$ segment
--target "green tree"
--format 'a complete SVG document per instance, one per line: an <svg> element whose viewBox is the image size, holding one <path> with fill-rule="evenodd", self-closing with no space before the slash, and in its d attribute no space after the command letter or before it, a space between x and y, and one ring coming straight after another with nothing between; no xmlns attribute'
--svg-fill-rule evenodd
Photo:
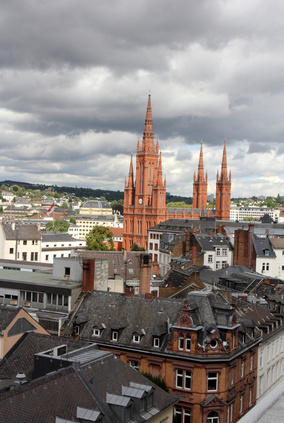
<svg viewBox="0 0 284 423"><path fill-rule="evenodd" d="M113 234L110 229L102 226L94 226L93 228L86 237L87 250L91 250L104 251L109 250L114 251Z"/></svg>
<svg viewBox="0 0 284 423"><path fill-rule="evenodd" d="M142 247L140 247L135 243L134 243L131 249L131 251L144 251L146 250Z"/></svg>
<svg viewBox="0 0 284 423"><path fill-rule="evenodd" d="M75 216L70 216L70 220L69 218L70 223L76 224L76 220Z"/></svg>
<svg viewBox="0 0 284 423"><path fill-rule="evenodd" d="M58 220L48 222L45 227L46 229L46 231L63 232L67 232L69 227L69 223L67 221L60 219L56 219Z"/></svg>

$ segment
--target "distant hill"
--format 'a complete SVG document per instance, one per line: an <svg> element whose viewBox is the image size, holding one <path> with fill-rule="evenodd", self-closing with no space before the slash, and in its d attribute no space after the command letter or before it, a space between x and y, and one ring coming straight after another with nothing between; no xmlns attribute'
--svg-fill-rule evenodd
<svg viewBox="0 0 284 423"><path fill-rule="evenodd" d="M79 187L71 187L52 185L39 184L35 184L24 182L6 180L4 181L0 181L0 185L5 185L9 187L15 185L17 185L26 189L37 190L43 191L51 187L55 192L62 193L73 194L77 197L83 198L96 197L103 197L109 202L116 201L124 199L124 191L114 191L110 190L96 189ZM188 204L192 204L192 198L172 195L167 193L167 202L178 202L182 201Z"/></svg>

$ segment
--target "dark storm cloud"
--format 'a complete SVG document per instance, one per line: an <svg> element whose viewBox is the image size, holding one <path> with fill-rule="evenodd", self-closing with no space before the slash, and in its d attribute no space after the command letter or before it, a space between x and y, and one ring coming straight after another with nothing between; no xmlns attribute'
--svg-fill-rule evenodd
<svg viewBox="0 0 284 423"><path fill-rule="evenodd" d="M128 173L129 155L136 152L137 137L142 137L148 94L151 90L155 136L159 138L160 148L164 157L163 168L167 176L167 184L172 192L188 190L188 178L197 165L199 144L203 139L210 174L214 174L222 152L223 140L227 138L228 154L234 175L251 176L251 156L259 169L267 165L281 177L284 131L282 121L284 94L283 90L284 56L282 51L284 3L279 0L273 1L273 7L265 0L238 1L226 0L182 0L175 3L169 0L135 2L128 0L101 2L94 0L53 0L46 2L39 0L1 2L0 25L0 151L4 165L0 169L0 176L10 179L13 175L34 182L43 182L46 177L54 183L97 184L123 189L123 178ZM271 182L267 182L267 189L271 190ZM236 182L236 190L242 187Z"/></svg>

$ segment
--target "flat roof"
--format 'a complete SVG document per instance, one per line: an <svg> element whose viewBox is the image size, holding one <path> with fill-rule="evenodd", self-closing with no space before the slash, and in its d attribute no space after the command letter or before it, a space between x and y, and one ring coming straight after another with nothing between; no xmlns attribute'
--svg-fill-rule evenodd
<svg viewBox="0 0 284 423"><path fill-rule="evenodd" d="M4 269L0 269L0 288L23 289L28 289L36 291L47 292L56 292L60 293L60 291L71 294L72 289L79 287L81 287L81 283L77 281L64 280L54 279L52 274L48 273L38 272L30 272Z"/></svg>

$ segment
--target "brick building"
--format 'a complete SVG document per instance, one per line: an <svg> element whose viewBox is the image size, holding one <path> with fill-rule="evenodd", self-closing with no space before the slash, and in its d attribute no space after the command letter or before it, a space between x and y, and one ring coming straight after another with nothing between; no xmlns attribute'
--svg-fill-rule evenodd
<svg viewBox="0 0 284 423"><path fill-rule="evenodd" d="M146 299L141 296L133 296L127 299L124 295L105 292L94 292L87 295L71 321L65 333L83 339L95 341L101 348L114 352L116 356L133 367L164 379L171 392L179 396L180 400L175 409L176 421L185 422L218 423L235 422L256 403L257 354L258 344L261 340L260 334L251 318L242 318L233 305L220 294L204 292L189 293L185 299L150 298L148 294ZM96 309L96 314L88 312Z"/></svg>
<svg viewBox="0 0 284 423"><path fill-rule="evenodd" d="M220 176L217 171L216 190L216 210L207 209L207 173L204 177L203 153L202 144L201 146L197 177L194 172L193 193L193 204L191 209L166 208L166 181L163 177L162 168L162 159L158 141L154 144L153 124L152 119L151 98L149 95L142 144L138 138L136 158L136 173L134 176L133 159L131 155L129 175L125 181L124 198L124 235L123 246L129 251L135 242L147 250L147 229L158 224L163 221L173 218L186 219L198 219L202 216L211 216L221 220L230 220L231 173L228 177L227 165L226 142L225 140L223 154Z"/></svg>

